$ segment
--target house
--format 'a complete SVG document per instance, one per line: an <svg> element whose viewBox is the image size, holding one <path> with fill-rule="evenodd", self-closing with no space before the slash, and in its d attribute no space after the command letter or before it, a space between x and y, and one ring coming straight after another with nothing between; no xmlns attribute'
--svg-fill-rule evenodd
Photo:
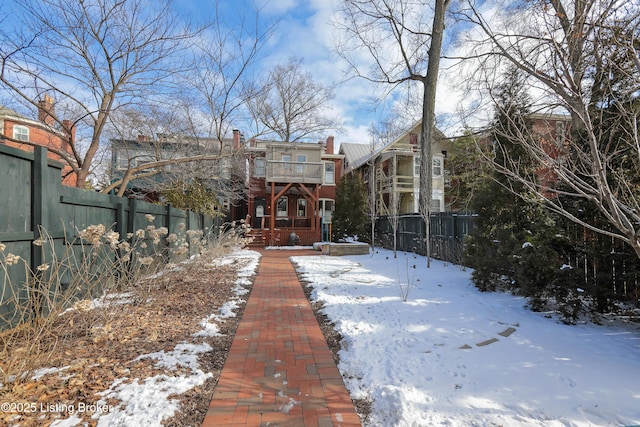
<svg viewBox="0 0 640 427"><path fill-rule="evenodd" d="M331 135L324 143L287 142L269 141L251 139L247 150L249 170L248 191L248 218L253 229L253 235L261 244L276 245L298 244L309 245L329 238L332 213L334 209L336 188L342 169L343 155L334 154L334 139Z"/></svg>
<svg viewBox="0 0 640 427"><path fill-rule="evenodd" d="M566 148L571 134L571 115L534 113L529 116L531 127L531 131L543 150L550 159L555 159L562 155ZM544 196L552 196L550 189L555 187L558 181L557 173L552 169L551 165L541 165L536 171Z"/></svg>
<svg viewBox="0 0 640 427"><path fill-rule="evenodd" d="M145 176L131 181L127 186L126 195L150 201L161 201L161 190L171 183L181 181L187 182L195 178L203 182L207 188L217 192L219 204L230 221L246 217L245 203L240 202L246 198L245 181L244 139L238 130L233 130L233 138L225 138L221 140L214 138L159 134L154 138L140 134L136 139L111 139L111 159L110 176L111 182L115 182L123 177L128 169L159 161L206 155L217 156L213 159L171 163L163 166L159 169L153 168L141 171Z"/></svg>
<svg viewBox="0 0 640 427"><path fill-rule="evenodd" d="M534 171L540 188L540 193L546 197L555 197L554 189L558 183L558 175L553 164L556 159L562 159L567 152L567 148L570 141L572 120L570 115L544 113L531 113L526 117L530 135L523 135L536 144L531 147L540 152L535 156L540 162ZM496 130L491 128L477 130L476 143L483 151L495 151L496 143ZM459 185L455 181L452 185Z"/></svg>
<svg viewBox="0 0 640 427"><path fill-rule="evenodd" d="M421 122L417 122L407 131L388 144L373 150L370 145L364 144L345 143L341 144L340 153L345 156L345 173L356 172L362 174L365 183L369 186L373 178L376 211L380 216L419 213L420 135ZM445 211L444 201L446 177L444 166L446 155L446 141L444 135L437 130L437 136L432 145L432 185L431 208L434 212ZM373 166L373 177L370 171Z"/></svg>
<svg viewBox="0 0 640 427"><path fill-rule="evenodd" d="M49 149L48 157L54 160L61 161L65 165L62 171L62 184L69 186L75 186L77 182L77 176L68 162L74 161L72 146L75 139L75 129L70 121L64 120L61 127L56 127L56 122L53 118L54 110L54 99L46 94L43 100L38 103L38 119L32 119L4 106L0 105L0 143L26 151L33 152L35 146L42 146Z"/></svg>

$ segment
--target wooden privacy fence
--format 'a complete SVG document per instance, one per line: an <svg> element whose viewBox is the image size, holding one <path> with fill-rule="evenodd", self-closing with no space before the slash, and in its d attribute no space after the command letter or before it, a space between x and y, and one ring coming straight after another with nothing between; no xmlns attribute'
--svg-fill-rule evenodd
<svg viewBox="0 0 640 427"><path fill-rule="evenodd" d="M640 261L630 247L617 239L592 232L580 225L571 223L560 231L566 240L567 246L558 261L558 269L563 263L571 266L579 277L577 283L584 293L593 297L600 310L604 312L609 309L608 305L617 300L630 300L640 307ZM463 265L465 236L473 229L477 214L469 213L437 213L431 215L430 223L431 229L431 253L434 258ZM420 214L397 216L396 250L426 254L424 223ZM376 222L377 243L388 249L393 249L393 217L381 217Z"/></svg>
<svg viewBox="0 0 640 427"><path fill-rule="evenodd" d="M4 255L11 254L21 257L32 272L36 272L39 266L47 262L47 252L33 244L43 231L53 247L52 253L64 253L66 245L79 241L77 234L88 226L100 224L119 233L121 240L140 229L145 229L150 225L167 228L168 234L180 231L184 234L188 230L201 230L205 238L219 231L220 219L166 206L61 185L62 164L47 157L47 149L37 146L34 152L30 153L0 144L0 242L6 246ZM11 310L3 304L7 296L23 294L27 274L24 268L7 267L5 272L0 271L0 319L4 318L3 310ZM158 245L148 245L145 255L150 255L149 251L167 248L166 235ZM191 245L189 250L192 255L197 251L197 245ZM147 219L147 214L155 217L152 222Z"/></svg>
<svg viewBox="0 0 640 427"><path fill-rule="evenodd" d="M473 228L476 214L468 213L457 213L443 212L432 214L430 218L430 229L431 255L435 258L461 265L464 249L464 238ZM400 215L395 219L397 222L396 249L402 251L413 252L426 255L426 238L424 222L419 214ZM379 217L376 223L377 240L384 248L393 249L394 218L389 216Z"/></svg>

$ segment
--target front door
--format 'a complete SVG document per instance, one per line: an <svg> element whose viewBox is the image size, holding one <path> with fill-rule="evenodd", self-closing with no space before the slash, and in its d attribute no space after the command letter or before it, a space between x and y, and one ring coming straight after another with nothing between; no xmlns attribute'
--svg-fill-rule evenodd
<svg viewBox="0 0 640 427"><path fill-rule="evenodd" d="M256 198L254 201L254 213L253 217L254 217L252 228L259 229L262 227L262 219L265 215L266 203L266 198Z"/></svg>

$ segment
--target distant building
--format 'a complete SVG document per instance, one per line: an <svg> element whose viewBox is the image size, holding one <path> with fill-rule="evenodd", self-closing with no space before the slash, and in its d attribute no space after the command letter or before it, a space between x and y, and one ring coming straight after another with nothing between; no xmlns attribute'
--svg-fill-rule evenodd
<svg viewBox="0 0 640 427"><path fill-rule="evenodd" d="M140 134L136 139L111 139L111 158L110 177L112 183L122 178L128 169L153 162L205 155L217 155L221 157L213 160L201 160L179 163L172 163L162 166L161 170L151 169L143 171L148 177L136 179L128 183L125 195L151 201L160 201L162 189L172 182L183 181L187 182L192 179L197 178L218 195L218 202L231 220L243 218L246 214L245 204L241 201L245 198L245 177L244 140L239 131L235 130L232 138L217 139L176 135L156 135L154 138Z"/></svg>
<svg viewBox="0 0 640 427"><path fill-rule="evenodd" d="M570 139L571 131L571 117L567 115L537 113L530 115L531 125L534 136L546 153L551 159L555 159L562 155ZM551 169L548 165L541 165L536 171L540 183L543 187L552 188L556 186L558 179L557 173ZM545 196L550 194L547 190Z"/></svg>
<svg viewBox="0 0 640 427"><path fill-rule="evenodd" d="M530 137L538 144L548 158L554 160L565 155L567 146L570 141L572 120L570 115L538 113L532 113L527 116L528 127L530 125ZM558 184L558 177L552 166L547 164L542 163L537 168L535 172L538 180L538 184L542 187L541 193L546 197L553 195L552 189ZM492 150L496 142L494 132L490 127L480 133L477 138L479 146L487 150Z"/></svg>
<svg viewBox="0 0 640 427"><path fill-rule="evenodd" d="M77 176L67 160L62 159L64 154L70 161L75 161L71 147L75 138L75 129L70 121L63 121L62 129L56 127L57 122L53 119L54 109L54 99L46 94L43 100L39 102L38 115L37 120L31 119L11 109L0 105L0 143L33 153L35 145L49 148L48 157L65 163L62 172L62 184L69 186L76 186Z"/></svg>
<svg viewBox="0 0 640 427"><path fill-rule="evenodd" d="M299 244L310 245L317 241L328 240L332 215L335 206L336 186L340 178L343 165L343 155L334 154L334 137L330 136L325 143L282 142L274 141L250 140L247 154L249 166L248 196L248 217L252 225L254 236L260 244L275 245Z"/></svg>
<svg viewBox="0 0 640 427"><path fill-rule="evenodd" d="M421 122L417 122L407 131L385 146L372 150L369 144L342 143L339 152L345 156L345 173L351 173L356 172L361 174L368 188L373 179L375 191L375 204L377 214L383 216L396 214L400 215L419 212L420 174L420 136ZM445 188L446 176L444 166L446 155L446 144L444 134L437 130L436 136L432 142L432 183L431 208L433 212L445 211ZM373 166L373 175L371 175L371 166ZM395 203L397 210L393 210Z"/></svg>

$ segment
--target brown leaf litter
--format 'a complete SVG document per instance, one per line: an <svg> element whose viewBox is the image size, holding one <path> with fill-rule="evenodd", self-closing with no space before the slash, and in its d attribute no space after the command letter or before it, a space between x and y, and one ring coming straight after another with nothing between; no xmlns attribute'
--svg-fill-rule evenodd
<svg viewBox="0 0 640 427"><path fill-rule="evenodd" d="M67 418L71 414L63 410L65 405L94 404L102 398L98 393L108 390L116 379L139 380L162 374L175 376L177 371L155 366L153 359L137 357L150 353L173 350L178 343L209 344L213 350L197 355L202 372L213 374L203 384L172 398L180 401L180 411L172 418L163 422L167 426L199 426L203 420L240 320L240 316L228 318L218 325L221 336L193 337L194 333L202 330L201 322L220 308L227 301L235 297L233 290L240 265L236 264L214 267L203 257L188 264L181 264L182 269L172 269L131 289L127 303L107 305L91 309L69 311L57 319L49 335L44 338L44 347L54 349L45 354L29 356L38 359L32 368L60 368L37 379L26 379L2 386L0 390L0 402L13 404L15 411L0 411L0 425L47 426L56 420ZM76 416L89 426L98 425L91 412L76 412ZM28 350L13 347L8 357L29 354ZM249 293L239 297L242 302L235 312L241 314ZM116 405L120 402L107 400L110 405ZM0 359L0 369L6 362Z"/></svg>

